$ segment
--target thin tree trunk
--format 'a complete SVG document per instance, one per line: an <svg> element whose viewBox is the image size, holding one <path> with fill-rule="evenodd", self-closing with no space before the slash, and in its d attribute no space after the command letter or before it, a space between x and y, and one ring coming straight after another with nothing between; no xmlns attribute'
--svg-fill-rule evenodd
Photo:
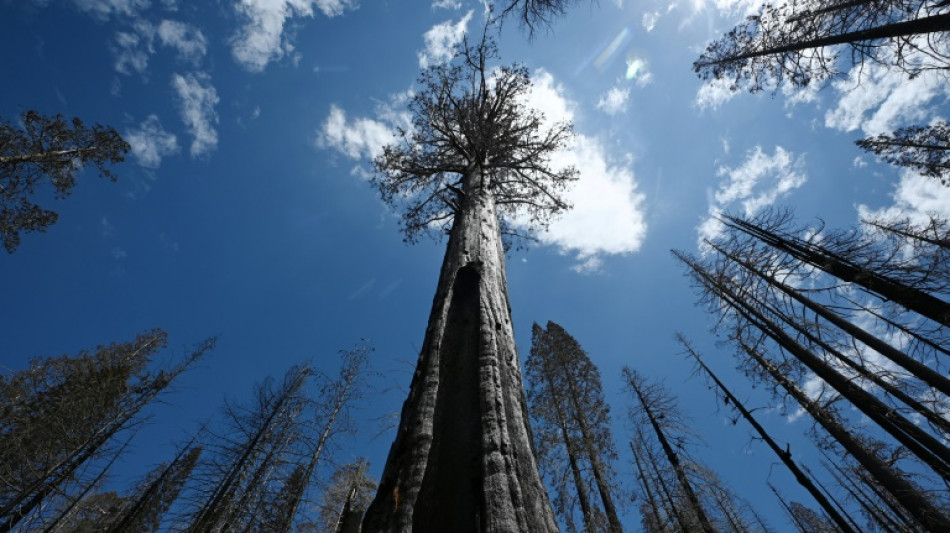
<svg viewBox="0 0 950 533"><path fill-rule="evenodd" d="M882 297L886 300L891 300L906 308L945 326L950 326L950 304L925 292L862 267L853 263L829 250L791 238L787 238L741 219L726 216L727 225L756 238L778 250L818 268L843 281L854 283ZM950 14L940 15L950 22Z"/></svg>
<svg viewBox="0 0 950 533"><path fill-rule="evenodd" d="M845 451L851 455L903 506L907 509L926 530L932 533L944 533L950 530L950 521L917 489L896 473L874 453L869 450L844 428L836 418L815 403L780 371L777 367L746 344L740 342L741 348L780 384L842 447Z"/></svg>
<svg viewBox="0 0 950 533"><path fill-rule="evenodd" d="M647 504L655 522L661 533L667 533L666 521L665 518L661 518L659 512L659 505L651 490L648 475L641 462L632 439L629 444L637 468L639 472L645 494L647 498Z"/></svg>
<svg viewBox="0 0 950 533"><path fill-rule="evenodd" d="M489 178L474 164L464 176L460 210L455 216L418 365L402 414L397 436L391 448L377 495L364 517L363 530L375 533L422 533L448 531L460 533L492 533L528 531L550 533L558 530L532 451L525 400L511 323L502 246L494 201L486 186Z"/></svg>
<svg viewBox="0 0 950 533"><path fill-rule="evenodd" d="M561 406L558 393L551 379L550 370L545 362L544 376L548 386L548 392L554 405L559 426L561 430L578 498L584 520L585 530L589 533L594 533L591 510L586 488L579 468L573 442L568 431L566 417Z"/></svg>
<svg viewBox="0 0 950 533"><path fill-rule="evenodd" d="M704 362L696 352L686 344L688 352L694 359L700 367L714 382L727 398L739 412L752 426L763 440L795 477L796 481L809 492L809 493L841 530L846 533L858 533L850 524L835 508L831 503L793 459L789 449L783 450L738 399L719 379Z"/></svg>
<svg viewBox="0 0 950 533"><path fill-rule="evenodd" d="M651 408L646 401L639 388L630 380L631 387L636 394L653 429L657 436L658 440L675 472L682 488L693 509L696 514L702 528L707 533L715 533L702 506L691 485L675 451L669 443L661 427L655 417Z"/></svg>
<svg viewBox="0 0 950 533"><path fill-rule="evenodd" d="M882 26L811 39L739 54L714 61L702 62L697 62L697 68L735 61L799 51L807 49L899 37L904 37L928 33L945 32L950 30L950 13L937 15L883 25Z"/></svg>
<svg viewBox="0 0 950 533"><path fill-rule="evenodd" d="M827 321L905 369L923 382L949 396L950 396L950 379L892 346L840 316L823 305L814 301L803 294L759 270L748 262L723 249L713 242L708 242L711 246L719 252L769 284L800 303Z"/></svg>
<svg viewBox="0 0 950 533"><path fill-rule="evenodd" d="M904 445L942 477L950 479L950 450L936 439L881 402L877 398L843 376L814 354L808 350L778 326L741 298L722 282L715 280L701 266L683 257L687 264L700 278L709 290L738 313L748 322L789 352L898 441Z"/></svg>
<svg viewBox="0 0 950 533"><path fill-rule="evenodd" d="M574 376L568 369L563 369L570 388L570 395L574 408L575 420L579 423L583 440L597 487L608 521L608 528L611 533L622 533L622 528L611 496L609 487L602 471L602 463L598 454L594 447L594 440L584 412L579 401L579 392Z"/></svg>

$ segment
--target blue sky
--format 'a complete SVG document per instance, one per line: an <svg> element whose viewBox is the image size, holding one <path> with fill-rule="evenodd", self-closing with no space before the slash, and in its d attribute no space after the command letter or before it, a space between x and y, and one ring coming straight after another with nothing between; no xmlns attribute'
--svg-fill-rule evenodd
<svg viewBox="0 0 950 533"><path fill-rule="evenodd" d="M33 356L62 354L132 337L148 327L166 328L176 348L219 334L218 349L183 380L133 447L139 461L159 463L197 422L213 414L223 398L245 395L253 383L309 358L330 370L336 351L372 339L379 389L359 413L367 430L337 453L344 460L365 454L379 475L393 432L376 437L375 418L400 408L425 327L445 243L403 244L395 217L369 187L370 159L406 119L405 103L421 67L445 60L454 42L483 25L482 5L471 1L364 2L345 0L253 0L201 2L170 0L4 0L0 2L0 58L7 76L0 86L0 116L10 120L27 108L115 126L133 146L115 184L85 172L71 197L51 204L62 216L47 234L27 235L16 253L0 259L4 288L0 365L19 370ZM531 323L558 322L577 338L600 368L617 419L615 435L623 452L626 434L620 367L625 364L668 382L710 447L700 454L783 531L786 521L764 488L772 457L714 409L710 391L690 375L672 335L682 330L754 405L771 403L731 371L733 360L708 331L712 324L668 250L696 251L698 240L719 230L709 217L721 209L750 215L770 205L794 207L803 220L820 216L833 227L849 225L868 213L950 214L950 190L918 176L881 165L855 148L853 140L946 114L949 89L944 80L925 74L909 82L870 64L861 74L845 74L819 91L781 88L763 94L731 93L722 84L702 84L690 67L704 45L760 4L754 0L606 1L579 4L531 41L509 20L500 37L501 61L525 63L536 82L529 101L552 119L573 119L577 135L573 146L554 157L557 164L576 164L582 177L568 196L575 206L529 249L508 256L508 278L516 336L523 357L529 349ZM808 454L800 435L808 426L773 410L762 413L767 424ZM781 471L769 479L799 494ZM625 521L636 531L636 513L630 508ZM630 472L623 453L619 471Z"/></svg>

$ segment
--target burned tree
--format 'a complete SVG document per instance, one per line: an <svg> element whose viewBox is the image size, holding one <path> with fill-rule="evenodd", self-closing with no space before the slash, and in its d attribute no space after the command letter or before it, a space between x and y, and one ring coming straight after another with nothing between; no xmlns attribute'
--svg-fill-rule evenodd
<svg viewBox="0 0 950 533"><path fill-rule="evenodd" d="M695 362L699 371L712 381L721 393L724 404L732 406L755 430L759 437L775 454L794 476L797 482L806 489L837 526L842 533L856 533L855 529L819 489L808 474L793 459L787 447L783 449L754 417L751 412L726 386L706 364L695 350L682 335L678 335L677 339L686 350L686 352Z"/></svg>
<svg viewBox="0 0 950 533"><path fill-rule="evenodd" d="M340 533L358 532L360 521L377 487L376 482L367 476L369 464L365 459L360 458L355 461L341 467L332 475L330 483L324 491L317 509L319 514L317 525L320 531Z"/></svg>
<svg viewBox="0 0 950 533"><path fill-rule="evenodd" d="M553 481L564 473L564 463L570 465L573 491L556 482L555 509L572 531L573 527L572 502L577 498L586 532L608 531L614 533L622 531L614 500L618 488L613 479L612 461L617 460L610 428L609 408L603 396L599 371L576 340L558 324L548 322L546 330L537 324L533 325L531 353L525 364L527 396L534 426L535 447L542 472ZM600 500L599 506L591 500Z"/></svg>
<svg viewBox="0 0 950 533"><path fill-rule="evenodd" d="M106 165L121 162L131 146L119 136L115 129L97 124L92 127L85 126L78 117L68 121L60 115L44 116L34 110L22 112L19 125L0 120L0 239L7 253L13 253L19 245L22 232L44 231L58 220L58 213L42 208L32 198L48 179L58 199L69 195L76 182L78 171L85 165L90 164L96 167L101 176L114 180L114 176Z"/></svg>
<svg viewBox="0 0 950 533"><path fill-rule="evenodd" d="M866 289L939 321L941 300L933 298L925 288L941 284L938 276L918 277L920 265L893 266L859 238L846 242L828 236L822 245L781 232L765 219L752 222L727 217L727 233L736 238L744 234L748 240L723 239L709 245L714 252L703 261L678 252L676 256L688 266L709 305L724 318L717 325L747 358L742 367L749 375L772 383L777 394L780 387L809 413L839 447L854 458L926 531L940 531L950 526L947 515L917 486L846 426L832 402L846 400L917 458L940 477L947 478L950 450L936 437L904 415L907 410L930 421L939 433L946 422L905 389L906 373L898 381L874 369L868 353L856 347L858 342L874 343L845 315L834 319L830 306L819 306L782 278L794 280L797 273L823 272ZM812 398L804 393L799 383L816 377L832 392L832 400ZM910 375L933 380L936 390L946 378L928 375L920 368ZM867 383L879 386L886 396L881 398L861 386ZM899 356L878 345L885 357ZM908 370L915 367L909 357L902 364ZM819 287L810 288L811 296L823 292ZM758 241L765 249L752 247ZM825 244L841 244L830 248Z"/></svg>
<svg viewBox="0 0 950 533"><path fill-rule="evenodd" d="M510 318L499 217L521 212L537 227L568 206L559 194L575 176L574 169L552 170L548 158L569 140L572 127L562 123L545 129L543 115L524 106L531 83L525 66L492 67L489 63L497 57L496 47L485 33L478 43L464 42L453 61L424 70L420 78L421 90L411 99L412 131L401 131L398 142L387 147L375 163L378 174L373 182L385 202L402 211L402 228L410 242L426 230L449 227L449 240L423 345L395 439L381 479L379 491L364 520L363 530L378 532L424 531L556 531L555 521L533 456L520 370Z"/></svg>
<svg viewBox="0 0 950 533"><path fill-rule="evenodd" d="M31 368L0 379L0 514L0 532L10 531L26 518L41 512L51 499L67 493L85 466L112 455L111 445L117 436L140 421L140 412L199 358L214 346L213 338L203 342L181 362L169 369L149 370L148 366L154 355L166 345L166 332L157 329L140 334L134 341L101 346L94 353L82 352L76 356L33 360Z"/></svg>
<svg viewBox="0 0 950 533"><path fill-rule="evenodd" d="M940 121L928 126L912 126L898 129L892 134L883 134L857 141L857 145L867 151L873 153L892 165L910 168L924 175L938 180L945 186L950 187L950 124Z"/></svg>
<svg viewBox="0 0 950 533"><path fill-rule="evenodd" d="M947 32L950 28L950 15L944 2L917 0L810 0L806 1L790 1L777 6L767 4L719 39L709 44L701 56L694 64L694 69L703 79L723 79L731 81L734 90L743 85L754 92L786 82L799 87L835 76L841 45L846 45L851 63L857 65L870 61L898 68L913 76L927 69L947 69L950 65Z"/></svg>

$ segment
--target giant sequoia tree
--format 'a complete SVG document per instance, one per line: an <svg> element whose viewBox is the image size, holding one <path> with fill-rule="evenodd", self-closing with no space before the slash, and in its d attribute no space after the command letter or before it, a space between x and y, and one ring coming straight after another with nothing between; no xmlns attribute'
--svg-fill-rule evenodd
<svg viewBox="0 0 950 533"><path fill-rule="evenodd" d="M550 215L568 207L559 194L576 173L573 169L553 170L548 162L551 154L570 140L571 127L563 123L545 129L542 115L524 105L531 84L526 68L517 66L492 68L488 63L497 57L495 46L486 33L478 43L464 42L453 61L424 70L419 80L421 88L410 101L414 124L374 162L379 173L373 182L386 202L403 212L403 228L410 241L428 229L450 226L449 239L418 364L375 499L367 511L362 529L375 532L430 531L476 532L557 531L557 527L533 456L521 377L510 317L499 216L522 212L534 223L543 224Z"/></svg>

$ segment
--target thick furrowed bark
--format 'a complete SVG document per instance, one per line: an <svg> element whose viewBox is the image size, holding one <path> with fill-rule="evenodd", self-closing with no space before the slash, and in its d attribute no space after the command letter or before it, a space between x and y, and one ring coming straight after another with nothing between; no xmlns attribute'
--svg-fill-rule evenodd
<svg viewBox="0 0 950 533"><path fill-rule="evenodd" d="M474 167L464 179L464 197L452 229L422 351L375 500L367 511L363 524L363 532L457 531L462 532L554 532L558 530L531 448L521 377L510 316L502 246L493 198L481 185L481 171Z"/></svg>

